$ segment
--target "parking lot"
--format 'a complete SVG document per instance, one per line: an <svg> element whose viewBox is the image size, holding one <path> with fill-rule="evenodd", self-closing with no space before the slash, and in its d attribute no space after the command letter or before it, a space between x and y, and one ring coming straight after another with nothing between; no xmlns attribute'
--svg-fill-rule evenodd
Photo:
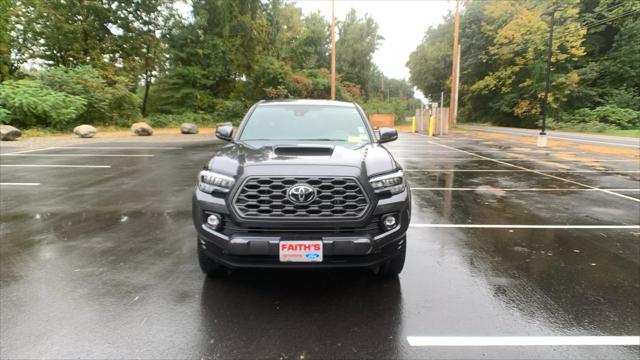
<svg viewBox="0 0 640 360"><path fill-rule="evenodd" d="M412 222L408 234L408 254L404 271L398 279L379 279L365 271L238 271L225 279L207 280L199 270L196 255L196 233L191 221L191 196L198 172L221 142L211 139L149 142L145 139L1 153L0 158L0 358L265 358L300 359L325 358L639 358L640 321L640 154L636 148L624 153L590 151L579 146L543 149L504 138L488 139L460 131L449 137L437 138L405 133L387 146L403 166L413 192Z"/></svg>

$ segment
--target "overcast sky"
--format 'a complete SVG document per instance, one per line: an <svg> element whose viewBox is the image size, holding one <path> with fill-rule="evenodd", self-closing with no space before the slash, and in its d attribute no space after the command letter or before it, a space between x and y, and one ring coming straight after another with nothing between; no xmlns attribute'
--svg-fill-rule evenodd
<svg viewBox="0 0 640 360"><path fill-rule="evenodd" d="M360 18L367 12L379 25L379 34L385 38L374 56L374 61L387 77L409 79L409 72L405 65L410 54L421 40L428 27L439 24L448 10L455 11L455 0L379 0L375 1L367 0L336 0L336 19L343 19L350 8L354 8ZM331 0L297 0L296 5L302 9L305 15L318 10L328 19L331 20Z"/></svg>

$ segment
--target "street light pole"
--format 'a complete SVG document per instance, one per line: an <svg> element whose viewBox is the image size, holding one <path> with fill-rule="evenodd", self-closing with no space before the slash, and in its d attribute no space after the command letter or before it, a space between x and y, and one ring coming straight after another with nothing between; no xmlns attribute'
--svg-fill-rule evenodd
<svg viewBox="0 0 640 360"><path fill-rule="evenodd" d="M459 60L459 44L458 46L459 38L459 10L460 0L456 0L456 7L454 28L453 49L452 59L451 86L451 90L449 112L449 117L448 122L451 127L455 127L457 122L457 117L456 119L457 112L456 112L458 93L458 82L457 82L459 75L458 76L459 66L458 64Z"/></svg>
<svg viewBox="0 0 640 360"><path fill-rule="evenodd" d="M550 20L550 28L548 41L547 58L546 70L545 79L545 88L543 100L543 105L541 110L542 120L542 124L541 131L539 134L537 144L538 146L542 147L546 146L547 142L546 125L546 120L548 109L548 97L550 86L551 63L553 48L553 35L555 19L555 12L556 10L555 6L552 10Z"/></svg>

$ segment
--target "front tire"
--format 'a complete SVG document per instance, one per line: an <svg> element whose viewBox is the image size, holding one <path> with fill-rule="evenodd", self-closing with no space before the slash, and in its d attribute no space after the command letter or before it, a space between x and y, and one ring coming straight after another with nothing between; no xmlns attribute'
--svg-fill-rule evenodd
<svg viewBox="0 0 640 360"><path fill-rule="evenodd" d="M386 277L395 277L399 275L403 269L405 261L406 255L406 239L401 249L387 262L381 266L378 275Z"/></svg>
<svg viewBox="0 0 640 360"><path fill-rule="evenodd" d="M217 278L225 276L229 274L229 270L206 255L202 246L198 240L197 248L199 264L202 271L204 273L211 278Z"/></svg>

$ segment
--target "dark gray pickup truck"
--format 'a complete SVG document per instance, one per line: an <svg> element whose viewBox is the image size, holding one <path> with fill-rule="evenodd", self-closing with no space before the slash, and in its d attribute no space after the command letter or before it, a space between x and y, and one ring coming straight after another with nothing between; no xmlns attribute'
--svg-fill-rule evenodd
<svg viewBox="0 0 640 360"><path fill-rule="evenodd" d="M353 103L318 100L291 100L287 101L263 101L256 104L246 114L235 135L232 126L219 126L215 136L230 143L218 149L199 175L193 198L193 220L198 233L197 246L201 268L208 276L220 276L235 268L301 268L356 267L368 268L379 274L395 276L400 273L404 265L406 250L406 235L411 213L411 195L401 167L382 144L397 139L397 131L383 127L374 133L361 108Z"/></svg>

